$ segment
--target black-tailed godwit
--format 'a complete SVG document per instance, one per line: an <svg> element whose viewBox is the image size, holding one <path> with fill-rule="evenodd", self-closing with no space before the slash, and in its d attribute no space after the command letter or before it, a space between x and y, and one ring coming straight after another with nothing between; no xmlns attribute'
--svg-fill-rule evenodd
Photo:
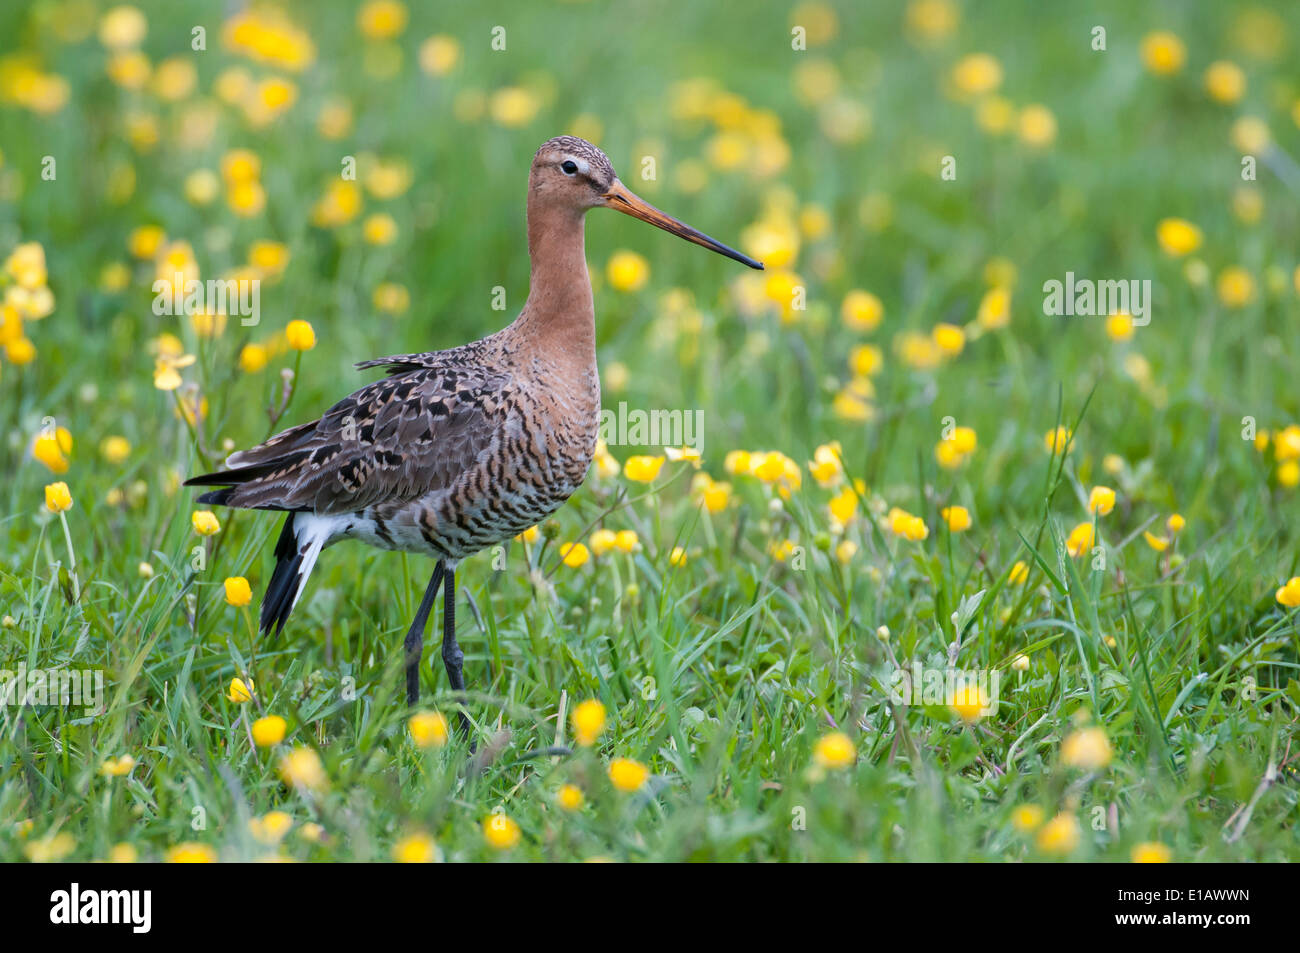
<svg viewBox="0 0 1300 953"><path fill-rule="evenodd" d="M276 565L261 605L261 632L282 630L322 549L340 540L355 538L378 548L429 555L438 562L405 639L407 701L415 705L425 626L440 587L444 593L443 659L453 691L464 692L463 655L455 636L455 569L460 560L518 534L551 515L583 482L596 446L600 407L593 298L584 249L584 216L590 208L616 209L759 270L762 265L652 207L622 185L605 154L586 140L562 135L543 144L532 161L527 202L527 234L531 268L529 295L516 321L487 338L447 350L395 356L362 362L357 368L384 367L389 375L340 400L319 419L283 431L256 447L230 455L225 470L192 478L185 485L224 487L199 496L199 503L288 512L275 549Z"/></svg>

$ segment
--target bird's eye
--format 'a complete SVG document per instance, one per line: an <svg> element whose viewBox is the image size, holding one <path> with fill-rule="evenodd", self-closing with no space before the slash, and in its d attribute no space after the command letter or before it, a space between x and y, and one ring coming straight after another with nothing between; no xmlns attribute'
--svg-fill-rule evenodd
<svg viewBox="0 0 1300 953"><path fill-rule="evenodd" d="M571 160L566 160L561 164L561 168L564 173L571 176L575 174L578 170L577 164Z"/></svg>

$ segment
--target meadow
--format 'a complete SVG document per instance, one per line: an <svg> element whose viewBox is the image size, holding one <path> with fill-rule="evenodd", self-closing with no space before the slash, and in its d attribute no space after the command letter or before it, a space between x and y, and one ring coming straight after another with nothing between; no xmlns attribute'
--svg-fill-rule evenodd
<svg viewBox="0 0 1300 953"><path fill-rule="evenodd" d="M8 672L90 673L96 703L0 697L0 860L1282 861L1300 858L1296 829L1300 655L1300 393L1295 342L1300 295L1300 10L1288 3L845 3L657 4L615 0L477 5L363 0L330 4L35 0L0 7L0 694ZM427 638L418 711L403 702L400 644L432 567L427 560L342 544L325 551L284 634L259 637L255 619L281 517L199 506L181 482L283 427L309 420L376 375L353 362L473 341L512 321L529 291L523 208L528 164L542 141L566 132L598 143L630 188L669 213L767 263L761 274L619 216L593 210L586 228L605 409L678 412L701 424L687 446L607 440L581 490L545 524L459 568L459 629L477 750L466 750L433 637ZM1045 285L1068 279L1134 290L1125 307L1054 315ZM160 307L160 296L212 278L259 295L212 308Z"/></svg>

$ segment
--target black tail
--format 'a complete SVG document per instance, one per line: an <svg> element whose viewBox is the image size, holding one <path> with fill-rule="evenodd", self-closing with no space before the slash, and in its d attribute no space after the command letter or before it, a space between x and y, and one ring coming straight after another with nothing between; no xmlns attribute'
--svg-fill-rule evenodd
<svg viewBox="0 0 1300 953"><path fill-rule="evenodd" d="M281 632L292 610L299 590L304 580L300 573L304 557L300 552L294 529L295 513L289 513L285 520L275 548L276 565L262 602L260 616L260 629L263 634L269 634L273 628L276 634ZM217 494L205 494L212 497Z"/></svg>

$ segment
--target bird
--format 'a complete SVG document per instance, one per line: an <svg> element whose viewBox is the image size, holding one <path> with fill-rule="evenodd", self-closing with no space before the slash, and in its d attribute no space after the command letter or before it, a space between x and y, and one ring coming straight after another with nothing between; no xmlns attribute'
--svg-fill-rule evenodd
<svg viewBox="0 0 1300 953"><path fill-rule="evenodd" d="M614 209L760 271L763 265L655 208L625 187L600 148L576 136L559 136L542 143L530 165L526 205L529 293L515 321L485 338L445 350L403 354L359 362L356 369L382 368L386 375L337 402L317 419L279 432L260 444L227 456L223 469L189 478L185 486L217 487L197 497L201 504L286 512L274 551L275 565L261 602L259 632L280 636L323 549L353 539L379 549L426 555L436 563L403 643L407 704L418 704L420 664L427 622L440 589L443 595L442 658L451 688L461 702L459 729L466 736L470 726L463 708L464 656L455 633L455 574L460 561L531 528L554 513L583 483L596 448L601 403L595 340L595 309L585 250L584 217L591 208Z"/></svg>

